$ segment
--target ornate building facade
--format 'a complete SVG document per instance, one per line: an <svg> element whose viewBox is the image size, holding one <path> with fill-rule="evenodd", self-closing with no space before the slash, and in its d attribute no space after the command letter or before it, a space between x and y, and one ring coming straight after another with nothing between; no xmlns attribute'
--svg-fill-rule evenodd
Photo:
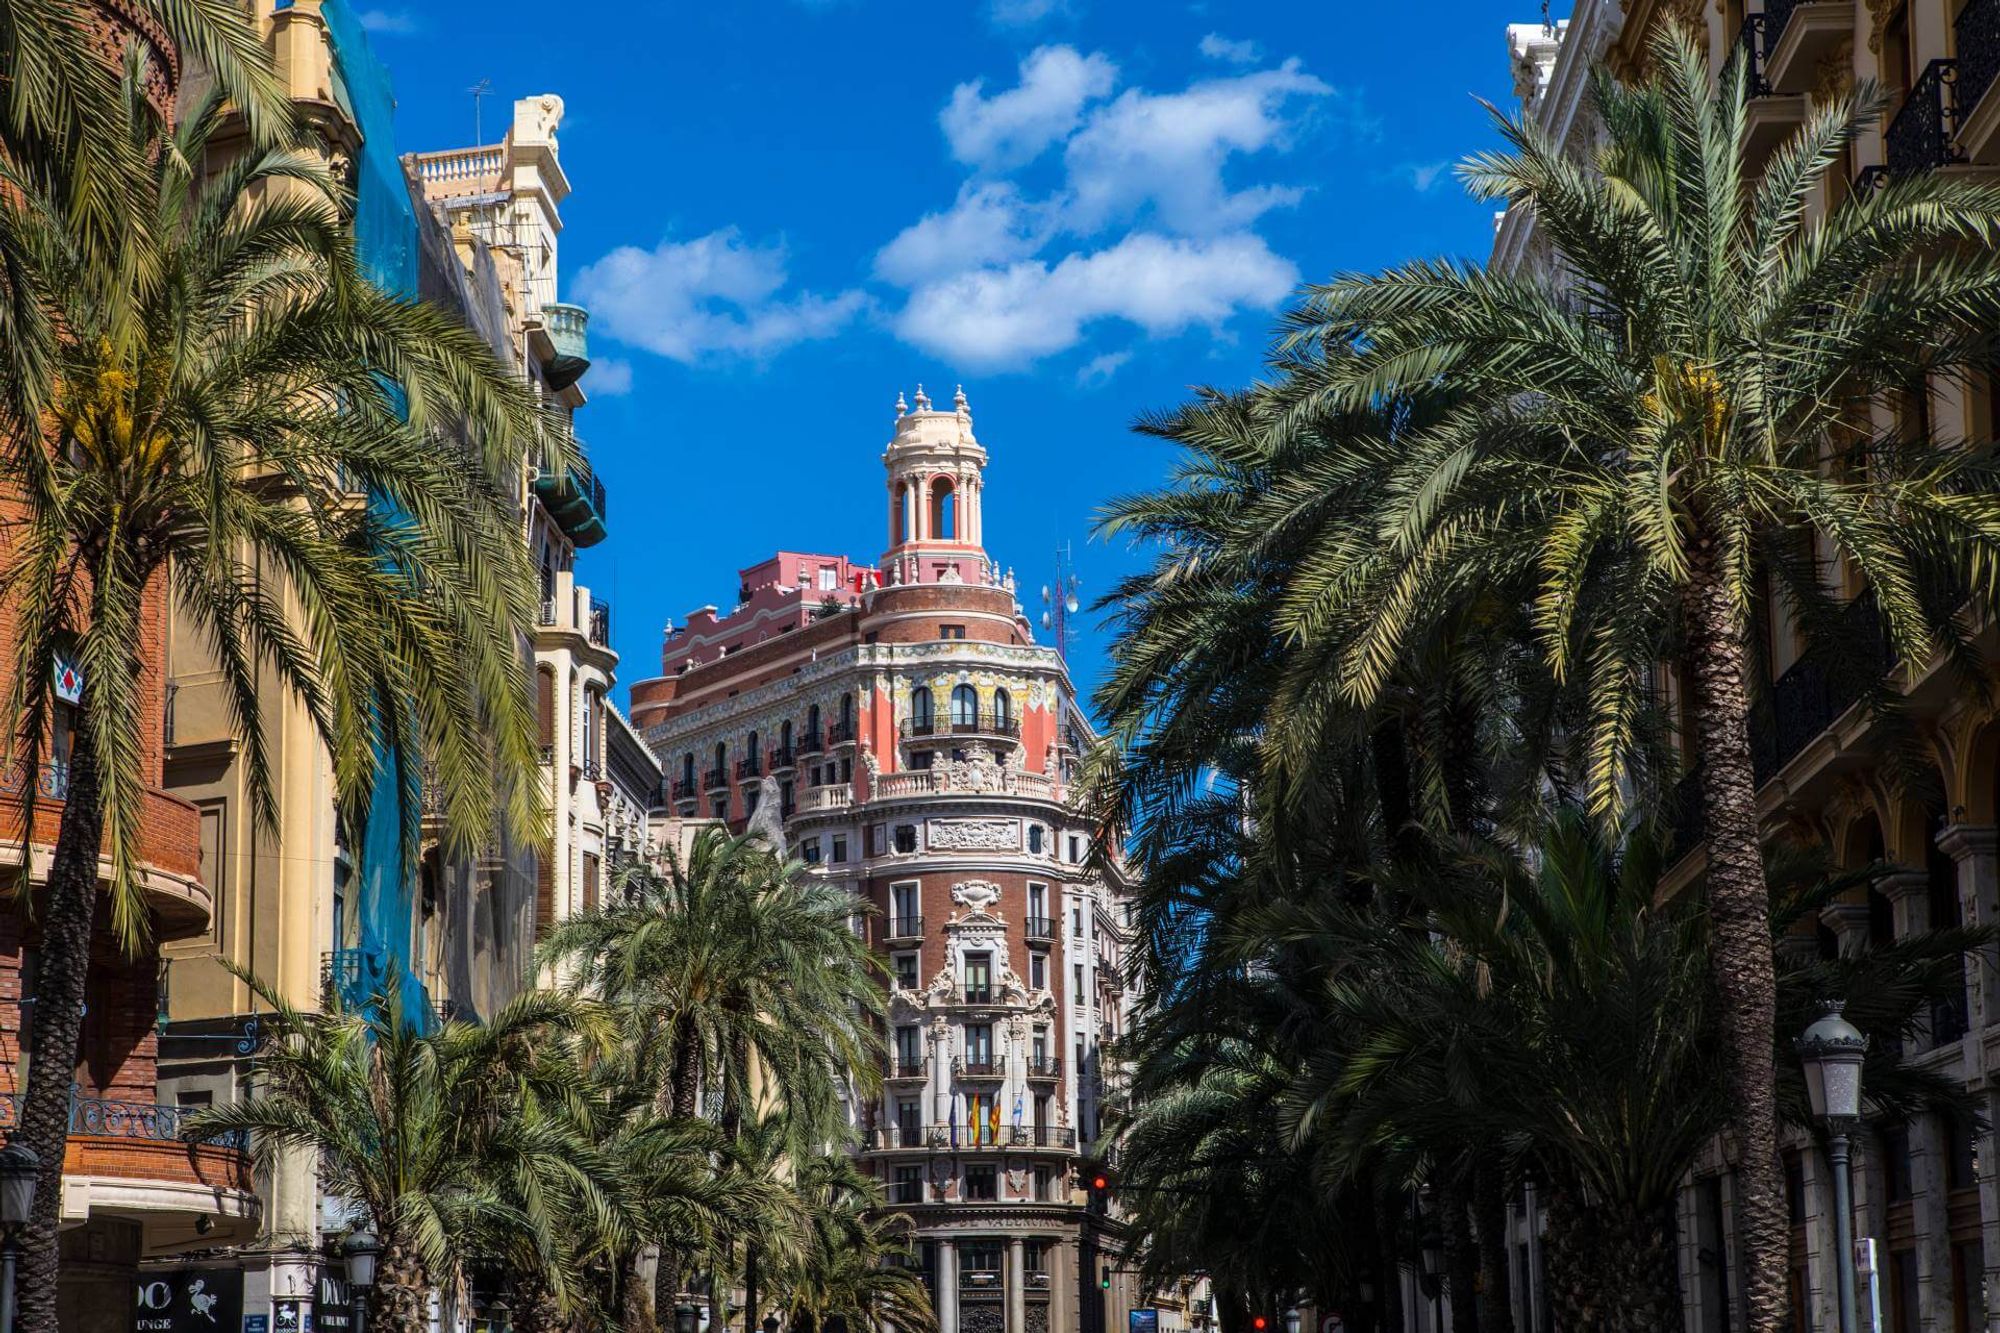
<svg viewBox="0 0 2000 1333"><path fill-rule="evenodd" d="M1115 1072L1109 1053L1133 1007L1120 977L1131 934L1118 859L1097 870L1089 830L1069 805L1071 769L1090 734L1060 653L1035 641L1008 574L987 555L982 516L986 463L964 394L937 410L919 388L913 406L900 399L886 453L888 550L870 567L840 557L786 552L743 571L738 607L724 616L707 606L665 639L662 676L633 685L633 717L667 774L674 813L763 831L870 908L856 919L889 966L890 1008L883 1096L852 1108L861 1153L897 1208L911 1214L944 1333L1036 1333L1122 1329L1138 1294L1109 1258L1106 1217L1089 1209L1077 1170L1098 1139Z"/></svg>
<svg viewBox="0 0 2000 1333"><path fill-rule="evenodd" d="M1829 957L1933 927L2000 921L2000 716L1933 663L1912 671L1880 659L1839 664L1802 634L1775 597L1767 610L1766 677L1751 737L1765 841L1824 845L1846 869L1884 863L1897 868L1830 905L1781 947ZM1625 75L1642 70L1651 34L1667 19L1693 27L1718 73L1733 56L1750 63L1745 133L1753 169L1827 96L1873 79L1890 104L1806 209L1817 216L1888 176L1929 170L1990 175L2000 161L2000 0L1576 0L1566 22L1513 24L1507 34L1521 109L1573 151L1586 152L1597 133L1588 98L1588 71L1597 63ZM1967 961L1964 994L1938 1007L1900 1050L1907 1066L1963 1086L1980 1118L1934 1113L1903 1119L1876 1115L1856 1138L1853 1234L1875 1242L1876 1270L1859 1296L1864 1320L1872 1298L1893 1333L1952 1333L2000 1328L2000 1149L1991 1126L2000 1107L2000 961L1991 947ZM1678 1208L1676 1262L1687 1333L1728 1333L1746 1324L1735 1225L1734 1165L1729 1145L1716 1143L1684 1184ZM1789 1287L1795 1328L1836 1327L1833 1185L1826 1158L1806 1135L1794 1132L1783 1146L1793 1227ZM1874 405L1875 429L1924 430L1941 441L1994 439L1994 383L1936 380L1902 406L1907 419ZM1532 1333L1549 1329L1534 1252L1537 1210L1532 1194L1516 1200L1509 1216L1517 1326ZM1557 269L1530 209L1510 209L1499 217L1491 266L1503 272L1552 274ZM1705 872L1703 830L1694 817L1682 819L1663 891L1696 888ZM1884 676L1903 697L1903 735L1859 702L1868 676ZM1850 600L1864 591L1855 571L1823 558L1828 585ZM1990 662L2000 657L2000 640L1989 625L1981 642ZM1426 1330L1437 1306L1416 1302L1413 1326ZM1907 735L1918 738L1926 762L1912 766Z"/></svg>

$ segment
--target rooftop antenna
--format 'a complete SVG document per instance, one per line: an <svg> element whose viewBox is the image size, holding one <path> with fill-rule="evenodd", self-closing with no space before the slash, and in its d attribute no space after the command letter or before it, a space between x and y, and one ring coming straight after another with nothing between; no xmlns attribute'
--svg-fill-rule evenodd
<svg viewBox="0 0 2000 1333"><path fill-rule="evenodd" d="M1041 596L1044 607L1039 620L1043 628L1052 631L1055 649L1066 659L1068 618L1080 611L1080 580L1073 572L1071 547L1067 541L1056 547L1054 583L1041 587Z"/></svg>
<svg viewBox="0 0 2000 1333"><path fill-rule="evenodd" d="M482 99L494 92L491 78L483 78L466 89L474 101L475 117L475 145L483 145L482 106Z"/></svg>

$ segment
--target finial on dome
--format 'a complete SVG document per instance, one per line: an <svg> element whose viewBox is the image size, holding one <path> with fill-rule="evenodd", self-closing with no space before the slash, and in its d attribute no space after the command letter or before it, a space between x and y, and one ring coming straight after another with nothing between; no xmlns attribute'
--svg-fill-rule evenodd
<svg viewBox="0 0 2000 1333"><path fill-rule="evenodd" d="M968 407L968 401L961 383L956 389L954 400L956 410L961 414L967 413Z"/></svg>
<svg viewBox="0 0 2000 1333"><path fill-rule="evenodd" d="M916 390L914 401L918 411L928 411L932 402L924 391L923 387L920 382Z"/></svg>
<svg viewBox="0 0 2000 1333"><path fill-rule="evenodd" d="M909 409L903 393L899 390L895 406L896 414L900 417L906 414Z"/></svg>

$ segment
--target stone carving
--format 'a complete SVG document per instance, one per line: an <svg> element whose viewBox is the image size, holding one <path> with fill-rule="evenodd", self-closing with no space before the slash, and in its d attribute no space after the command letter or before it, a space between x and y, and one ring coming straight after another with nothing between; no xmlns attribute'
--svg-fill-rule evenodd
<svg viewBox="0 0 2000 1333"><path fill-rule="evenodd" d="M1010 1004L1024 1004L1028 1002L1029 992L1019 976L1010 969L1003 969L1000 980L1000 989L1003 1001Z"/></svg>
<svg viewBox="0 0 2000 1333"><path fill-rule="evenodd" d="M1005 771L1015 773L1024 772L1024 753L1022 747L1016 746L1009 749L1003 761L1003 767Z"/></svg>
<svg viewBox="0 0 2000 1333"><path fill-rule="evenodd" d="M1006 1167L1006 1179L1010 1192L1016 1197L1025 1199L1028 1195L1027 1184L1028 1172L1024 1158L1009 1158Z"/></svg>
<svg viewBox="0 0 2000 1333"><path fill-rule="evenodd" d="M863 764L872 785L880 777L880 763L872 749L862 749L862 756Z"/></svg>
<svg viewBox="0 0 2000 1333"><path fill-rule="evenodd" d="M1867 0L1867 5L1871 18L1868 46L1870 51L1879 55L1882 49L1882 41L1889 21L1899 6L1899 0Z"/></svg>
<svg viewBox="0 0 2000 1333"><path fill-rule="evenodd" d="M945 790L975 794L1000 792L1004 786L1003 771L986 749L974 748L965 760L950 760L943 766L941 787Z"/></svg>
<svg viewBox="0 0 2000 1333"><path fill-rule="evenodd" d="M1006 1333L1004 1318L1004 1308L1001 1303L991 1301L981 1302L962 1299L959 1311L959 1333Z"/></svg>
<svg viewBox="0 0 2000 1333"><path fill-rule="evenodd" d="M975 913L986 914L988 909L999 900L1000 887L990 882L981 880L968 880L955 883L950 890L953 901L969 908Z"/></svg>
<svg viewBox="0 0 2000 1333"><path fill-rule="evenodd" d="M940 969L926 989L933 1001L948 1001L956 989L956 983L949 966Z"/></svg>
<svg viewBox="0 0 2000 1333"><path fill-rule="evenodd" d="M1854 82L1853 65L1853 44L1851 38L1844 38L1816 64L1810 96L1814 104L1823 105L1844 94L1852 88Z"/></svg>
<svg viewBox="0 0 2000 1333"><path fill-rule="evenodd" d="M1049 1305L1045 1302L1031 1302L1025 1306L1025 1328L1023 1333L1049 1333Z"/></svg>
<svg viewBox="0 0 2000 1333"><path fill-rule="evenodd" d="M763 840L779 858L783 858L787 849L783 827L779 784L775 778L765 775L758 780L758 803L756 811L749 818L746 835Z"/></svg>
<svg viewBox="0 0 2000 1333"><path fill-rule="evenodd" d="M1013 850L1019 846L1019 826L1017 821L1008 819L935 819L928 821L927 844L933 850Z"/></svg>

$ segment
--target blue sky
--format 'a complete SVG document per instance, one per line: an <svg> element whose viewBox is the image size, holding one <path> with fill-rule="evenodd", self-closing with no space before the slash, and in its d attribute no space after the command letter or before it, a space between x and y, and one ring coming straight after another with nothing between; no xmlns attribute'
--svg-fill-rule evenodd
<svg viewBox="0 0 2000 1333"><path fill-rule="evenodd" d="M1137 563L1139 553L1090 539L1093 514L1107 497L1159 481L1170 454L1129 431L1135 414L1180 402L1191 384L1239 385L1257 376L1275 318L1298 283L1423 255L1484 256L1493 212L1458 189L1449 164L1493 141L1479 98L1510 99L1504 25L1537 17L1532 2L1362 6L1336 0L1182 3L1177 0L726 0L722 3L358 0L378 52L394 73L404 151L473 142L473 83L490 79L485 138L497 139L513 97L554 91L567 103L561 155L573 185L561 245L565 296L591 306L594 366L578 428L610 490L611 538L582 556L579 577L611 600L624 682L657 673L662 626L704 603L729 604L737 570L782 547L874 557L884 543L880 456L898 395L921 383L940 400L963 382L990 462L986 498L988 549L1031 590L1048 578L1056 543L1073 542L1086 600ZM1086 689L1102 670L1104 635L1087 624L1071 643L1072 668Z"/></svg>

